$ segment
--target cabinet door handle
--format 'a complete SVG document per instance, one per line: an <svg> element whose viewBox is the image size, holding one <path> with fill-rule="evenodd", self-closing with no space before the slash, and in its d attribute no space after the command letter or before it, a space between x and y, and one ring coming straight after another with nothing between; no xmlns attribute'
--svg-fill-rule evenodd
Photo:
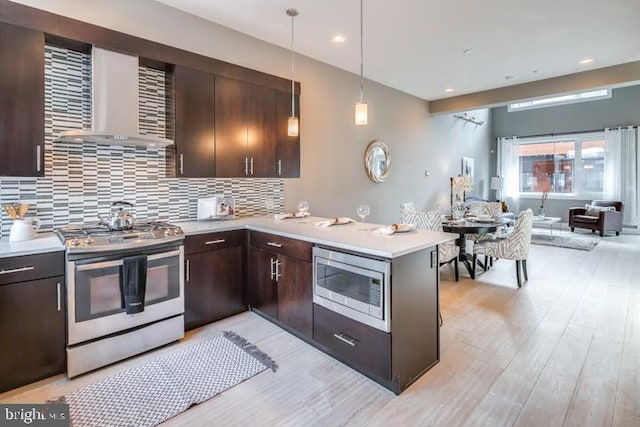
<svg viewBox="0 0 640 427"><path fill-rule="evenodd" d="M342 333L334 333L333 336L337 339L351 346L356 346L357 342L356 340Z"/></svg>
<svg viewBox="0 0 640 427"><path fill-rule="evenodd" d="M280 158L277 163L278 172L277 172L279 177L280 176L282 175L282 162Z"/></svg>
<svg viewBox="0 0 640 427"><path fill-rule="evenodd" d="M272 258L270 260L270 278L273 282L275 279L274 280L275 273L275 267L276 259Z"/></svg>
<svg viewBox="0 0 640 427"><path fill-rule="evenodd" d="M180 170L180 174L183 175L184 173L184 155L182 154L179 155Z"/></svg>
<svg viewBox="0 0 640 427"><path fill-rule="evenodd" d="M250 161L250 175L252 175L253 177L254 171L254 158L251 158Z"/></svg>
<svg viewBox="0 0 640 427"><path fill-rule="evenodd" d="M267 242L267 245L278 248L282 248L283 246L283 244L275 242Z"/></svg>
<svg viewBox="0 0 640 427"><path fill-rule="evenodd" d="M34 270L35 267L31 266L24 266L26 267L13 268L15 269L0 270L0 275L15 273L23 272L27 271Z"/></svg>
<svg viewBox="0 0 640 427"><path fill-rule="evenodd" d="M280 270L280 261L279 263L277 257L275 260L275 281L278 282L280 277L281 277Z"/></svg>
<svg viewBox="0 0 640 427"><path fill-rule="evenodd" d="M249 174L248 169L248 157L245 157L244 164L245 164L244 171L245 175L248 175Z"/></svg>
<svg viewBox="0 0 640 427"><path fill-rule="evenodd" d="M57 311L61 311L61 284L59 281L57 284Z"/></svg>
<svg viewBox="0 0 640 427"><path fill-rule="evenodd" d="M190 281L190 259L187 259L186 262L186 276L185 281L188 282Z"/></svg>
<svg viewBox="0 0 640 427"><path fill-rule="evenodd" d="M37 156L36 163L36 171L39 172L41 171L41 145L39 144L37 145L36 146L36 158Z"/></svg>
<svg viewBox="0 0 640 427"><path fill-rule="evenodd" d="M224 239L219 239L211 241L207 241L206 240L205 245L210 245L214 244L223 243L227 240Z"/></svg>

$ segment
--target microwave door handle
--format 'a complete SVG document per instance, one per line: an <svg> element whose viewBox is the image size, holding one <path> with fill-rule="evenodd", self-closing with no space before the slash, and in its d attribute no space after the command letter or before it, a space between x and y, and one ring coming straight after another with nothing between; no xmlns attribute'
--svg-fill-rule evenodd
<svg viewBox="0 0 640 427"><path fill-rule="evenodd" d="M356 274L376 279L383 280L384 273L377 271L360 268L355 266L321 258L317 257L316 260L317 263L331 267L341 270L347 271Z"/></svg>

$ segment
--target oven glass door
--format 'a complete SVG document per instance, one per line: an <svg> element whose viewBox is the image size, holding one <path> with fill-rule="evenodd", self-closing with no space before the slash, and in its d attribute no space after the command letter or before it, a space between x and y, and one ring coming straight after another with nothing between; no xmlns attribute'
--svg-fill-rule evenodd
<svg viewBox="0 0 640 427"><path fill-rule="evenodd" d="M347 306L380 319L383 319L383 295L384 275L380 272L373 271L334 261L316 257L315 282L315 290L316 294L340 304Z"/></svg>
<svg viewBox="0 0 640 427"><path fill-rule="evenodd" d="M124 300L121 290L121 283L123 259L118 259L84 263L75 265L75 290L73 296L75 300L75 322L80 322L125 312L124 305ZM147 270L145 296L144 302L145 308L169 300L180 297L181 270L180 251L173 251L147 255Z"/></svg>

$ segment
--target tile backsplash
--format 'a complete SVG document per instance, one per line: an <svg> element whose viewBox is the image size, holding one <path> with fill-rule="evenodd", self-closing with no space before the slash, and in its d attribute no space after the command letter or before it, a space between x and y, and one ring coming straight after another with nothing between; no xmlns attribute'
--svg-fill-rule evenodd
<svg viewBox="0 0 640 427"><path fill-rule="evenodd" d="M0 177L0 203L26 202L31 205L27 216L37 216L42 222L41 231L52 231L69 223L94 222L98 220L98 216L108 214L112 201L123 200L133 203L136 218L182 221L195 219L198 198L221 194L235 196L237 216L258 215L282 211L284 204L284 183L282 179L203 178L193 179L167 178L165 148L115 146L90 143L75 144L53 143L54 136L64 129L91 129L91 55L47 45L45 52L45 178L22 178ZM165 72L139 67L139 120L141 133L164 136L172 132L165 120ZM8 237L12 220L1 211L0 237Z"/></svg>

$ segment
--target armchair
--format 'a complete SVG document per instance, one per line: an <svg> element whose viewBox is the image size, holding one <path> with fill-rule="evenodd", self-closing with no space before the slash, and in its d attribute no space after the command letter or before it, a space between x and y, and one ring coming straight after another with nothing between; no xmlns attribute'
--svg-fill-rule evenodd
<svg viewBox="0 0 640 427"><path fill-rule="evenodd" d="M623 203L619 201L615 201L593 200L591 204L584 207L575 207L569 209L569 226L572 232L577 228L584 228L592 230L592 232L598 231L601 237L604 236L605 231L615 231L618 236L622 230Z"/></svg>

